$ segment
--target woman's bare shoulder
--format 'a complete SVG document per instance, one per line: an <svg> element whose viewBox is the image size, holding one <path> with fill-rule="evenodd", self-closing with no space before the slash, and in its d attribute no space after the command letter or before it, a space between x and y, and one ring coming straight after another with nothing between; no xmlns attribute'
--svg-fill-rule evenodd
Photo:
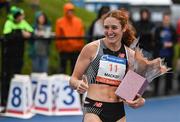
<svg viewBox="0 0 180 122"><path fill-rule="evenodd" d="M98 49L99 41L97 40L98 41L94 41L85 45L81 52L81 54L82 56L90 59L91 60L94 58L96 54Z"/></svg>
<svg viewBox="0 0 180 122"><path fill-rule="evenodd" d="M99 40L97 40L92 42L91 42L85 45L84 49L87 51L92 51L96 51L99 45ZM89 53L90 53L91 52L89 52Z"/></svg>

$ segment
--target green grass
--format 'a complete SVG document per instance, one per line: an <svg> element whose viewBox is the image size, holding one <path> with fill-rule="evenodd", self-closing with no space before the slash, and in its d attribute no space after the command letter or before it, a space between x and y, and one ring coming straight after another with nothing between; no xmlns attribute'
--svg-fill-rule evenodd
<svg viewBox="0 0 180 122"><path fill-rule="evenodd" d="M46 13L52 24L53 31L54 31L56 19L62 16L63 16L63 6L66 1L69 1L67 0L40 0L40 10L44 11ZM49 67L49 74L53 74L58 72L58 68L59 66L58 61L59 59L58 54L55 48L54 43L53 42L50 47L50 55L49 60L50 58ZM88 29L93 19L94 20L96 16L96 14L95 13L89 12L82 8L77 8L76 6L76 9L75 14L81 18L83 20L85 29L86 30ZM34 16L35 12L30 5L30 0L24 0L24 2L20 3L12 3L12 5L15 5L24 9L26 17L26 19L31 25L34 21ZM26 45L26 48L24 58L24 66L22 70L23 75L24 74L28 74L31 73L31 60L28 56L28 45ZM2 31L6 18L6 13L4 9L0 10L0 35L2 35Z"/></svg>

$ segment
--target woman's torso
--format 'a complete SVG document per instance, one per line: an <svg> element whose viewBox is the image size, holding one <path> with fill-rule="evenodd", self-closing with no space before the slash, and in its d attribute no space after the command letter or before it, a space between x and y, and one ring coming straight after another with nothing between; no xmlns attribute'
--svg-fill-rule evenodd
<svg viewBox="0 0 180 122"><path fill-rule="evenodd" d="M90 64L85 73L87 77L89 84L89 88L87 92L87 97L88 97L95 100L107 102L115 102L119 101L119 98L115 95L115 91L120 83L127 69L127 59L126 50L124 44L118 51L114 51L114 52L108 49L105 45L102 40L101 40L94 42L97 47L97 51L93 51L97 53L95 54L91 54L94 55L93 59ZM108 67L106 66L109 65L111 66L112 63L114 67L117 64L121 69L117 71L122 72L119 74L114 73L110 74L110 72L106 71ZM115 63L110 61L103 62L105 61L101 60L103 56L106 57L113 58L113 60L118 60L117 62L115 61ZM104 78L108 81L107 79L110 79L111 82L106 82L102 81L103 78L104 80ZM122 61L124 63L116 63ZM110 76L114 77L115 78L107 77ZM96 81L100 79L101 81ZM103 74L104 72L105 76ZM121 79L120 80L120 81L117 80Z"/></svg>
<svg viewBox="0 0 180 122"><path fill-rule="evenodd" d="M40 36L36 34L40 32L43 34L39 37L46 38L46 39L41 39L35 40L35 46L34 44L35 48L35 51L36 55L43 56L47 56L49 51L49 45L50 39L47 39L48 38L50 37L51 29L51 27L46 25L42 26L38 26L36 29L35 27L35 35Z"/></svg>

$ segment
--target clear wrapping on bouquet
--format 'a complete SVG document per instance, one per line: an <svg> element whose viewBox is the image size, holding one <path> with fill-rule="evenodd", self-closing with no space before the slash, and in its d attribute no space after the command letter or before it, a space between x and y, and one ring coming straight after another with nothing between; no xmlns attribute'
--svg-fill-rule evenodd
<svg viewBox="0 0 180 122"><path fill-rule="evenodd" d="M134 100L137 94L143 95L143 94L147 87L149 83L153 81L155 78L168 72L171 68L168 68L165 64L163 59L159 58L153 59L154 60L149 60L143 56L142 52L138 47L135 51L134 60L129 62L133 63L131 65L131 69L128 70L121 83L115 92L116 95L125 100Z"/></svg>

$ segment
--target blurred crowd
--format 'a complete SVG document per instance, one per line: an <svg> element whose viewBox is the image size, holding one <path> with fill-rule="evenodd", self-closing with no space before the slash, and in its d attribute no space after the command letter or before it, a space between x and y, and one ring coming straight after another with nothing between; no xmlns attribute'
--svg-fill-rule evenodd
<svg viewBox="0 0 180 122"><path fill-rule="evenodd" d="M2 70L3 74L2 79L2 91L4 91L4 94L2 94L2 105L6 105L10 81L14 74L22 73L21 72L24 60L23 59L25 44L26 42L29 46L28 53L30 58L32 59L32 72L48 72L50 45L52 42L51 35L52 37L52 24L56 25L55 26L55 37L72 37L68 39L56 39L55 44L57 51L59 55L59 73L67 74L67 67L69 67L67 62L70 62L70 72L72 72L76 61L79 54L84 45L104 35L103 31L103 27L102 18L105 14L111 10L109 6L102 6L97 13L97 17L92 23L88 30L85 30L83 20L75 15L75 6L71 3L66 3L63 8L64 14L63 16L57 19L56 23L51 23L48 17L44 12L40 10L39 5L39 0L33 0L32 7L37 10L34 17L34 24L27 23L25 16L25 12L21 8L14 6L10 6L10 0L0 0L0 9L5 6L7 13L7 19L4 25L3 32L3 37L5 38L2 44L3 46ZM180 24L180 18L177 22L177 26L172 26L171 19L171 13L168 11L164 11L162 20L160 24L151 21L151 12L146 8L142 8L139 13L141 18L137 21L134 21L131 16L131 11L126 10L129 17L129 21L134 29L138 41L137 45L142 49L143 55L149 59L152 59L158 57L164 58L165 62L166 62L168 67L172 67L172 73L166 74L164 78L165 82L164 93L166 95L171 94L173 89L173 82L172 80L176 79L179 83L178 89L180 92ZM154 87L153 91L153 95L157 96L160 85L161 77L156 79L153 83ZM83 38L72 38L75 37L89 37L85 39ZM20 2L23 0L16 0L16 2Z"/></svg>

